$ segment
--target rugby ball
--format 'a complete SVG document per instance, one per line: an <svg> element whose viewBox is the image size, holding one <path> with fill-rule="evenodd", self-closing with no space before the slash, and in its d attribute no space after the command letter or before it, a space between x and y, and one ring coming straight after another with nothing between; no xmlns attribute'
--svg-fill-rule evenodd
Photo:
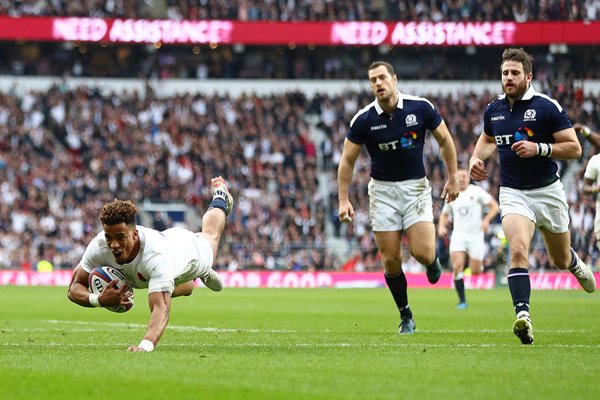
<svg viewBox="0 0 600 400"><path fill-rule="evenodd" d="M115 280L118 282L115 287L120 288L124 285L128 286L126 293L128 297L128 304L124 305L105 307L104 308L110 311L120 313L126 312L132 308L134 303L134 294L133 289L129 282L127 281L123 272L115 268L108 266L101 266L95 268L89 275L89 290L93 293L100 294L109 285L111 281Z"/></svg>

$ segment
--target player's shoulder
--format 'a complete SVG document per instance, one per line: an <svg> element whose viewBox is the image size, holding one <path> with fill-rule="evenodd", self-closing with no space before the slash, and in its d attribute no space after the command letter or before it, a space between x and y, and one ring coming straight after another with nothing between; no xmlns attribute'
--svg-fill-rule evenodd
<svg viewBox="0 0 600 400"><path fill-rule="evenodd" d="M351 120L350 125L352 127L358 126L368 121L371 112L376 112L376 100L374 100L362 108L355 114Z"/></svg>
<svg viewBox="0 0 600 400"><path fill-rule="evenodd" d="M468 187L468 190L472 193L485 196L489 196L489 194L485 189L480 186L476 184L471 183Z"/></svg>
<svg viewBox="0 0 600 400"><path fill-rule="evenodd" d="M89 242L87 247L90 248L98 250L108 246L106 244L106 239L104 231L99 231Z"/></svg>
<svg viewBox="0 0 600 400"><path fill-rule="evenodd" d="M141 247L144 252L155 250L161 250L165 247L166 241L165 235L161 232L152 228L147 227L139 225L135 228L137 229Z"/></svg>
<svg viewBox="0 0 600 400"><path fill-rule="evenodd" d="M597 168L598 167L600 167L600 153L594 155L589 159L588 164L588 165L592 165Z"/></svg>
<svg viewBox="0 0 600 400"><path fill-rule="evenodd" d="M416 107L428 107L432 109L435 109L435 107L431 101L424 97L408 94L401 93L402 101L408 105L412 105Z"/></svg>
<svg viewBox="0 0 600 400"><path fill-rule="evenodd" d="M534 92L532 96L532 101L535 105L548 108L552 110L556 109L557 111L562 112L563 108L557 100L543 93L538 92Z"/></svg>
<svg viewBox="0 0 600 400"><path fill-rule="evenodd" d="M505 107L506 104L504 95L501 95L496 98L488 103L485 108L485 112L495 111L504 107Z"/></svg>

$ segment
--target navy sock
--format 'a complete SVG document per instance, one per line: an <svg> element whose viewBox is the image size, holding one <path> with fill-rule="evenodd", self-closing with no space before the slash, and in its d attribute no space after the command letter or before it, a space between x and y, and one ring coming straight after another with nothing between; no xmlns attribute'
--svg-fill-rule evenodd
<svg viewBox="0 0 600 400"><path fill-rule="evenodd" d="M531 285L529 277L528 270L523 268L510 268L508 272L508 283L516 315L517 314L522 311L529 312L529 304L531 289Z"/></svg>
<svg viewBox="0 0 600 400"><path fill-rule="evenodd" d="M462 303L466 302L465 297L465 292L464 279L461 277L460 279L456 279L454 280L455 288L459 298L459 301Z"/></svg>
<svg viewBox="0 0 600 400"><path fill-rule="evenodd" d="M392 295L397 307L400 312L402 318L412 318L412 313L410 309L408 304L407 287L407 282L405 274L401 272L397 275L391 277L384 273L385 280Z"/></svg>
<svg viewBox="0 0 600 400"><path fill-rule="evenodd" d="M209 205L208 210L212 209L213 208L218 208L222 210L227 214L227 208L226 201L223 197L215 196Z"/></svg>

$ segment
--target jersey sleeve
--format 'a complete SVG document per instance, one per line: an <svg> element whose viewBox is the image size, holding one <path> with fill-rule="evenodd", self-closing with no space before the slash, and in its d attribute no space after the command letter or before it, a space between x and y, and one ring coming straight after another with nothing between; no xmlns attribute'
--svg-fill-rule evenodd
<svg viewBox="0 0 600 400"><path fill-rule="evenodd" d="M167 292L172 293L174 290L174 278L170 260L167 256L158 254L153 256L151 260L146 260L145 268L149 271L150 277L148 283L148 293L157 292Z"/></svg>
<svg viewBox="0 0 600 400"><path fill-rule="evenodd" d="M430 131L434 130L442 123L442 118L432 103L427 100L423 101L423 111L425 118L425 127Z"/></svg>
<svg viewBox="0 0 600 400"><path fill-rule="evenodd" d="M484 112L483 119L483 133L489 136L493 136L493 131L491 125L490 114L490 107L492 103L489 103L486 107Z"/></svg>
<svg viewBox="0 0 600 400"><path fill-rule="evenodd" d="M596 181L598 176L598 171L600 162L600 158L596 155L589 160L589 161L584 174L584 178Z"/></svg>
<svg viewBox="0 0 600 400"><path fill-rule="evenodd" d="M347 139L356 144L361 145L365 143L366 139L364 125L365 127L365 119L359 115L353 118L351 122L349 131L347 135Z"/></svg>
<svg viewBox="0 0 600 400"><path fill-rule="evenodd" d="M492 199L492 196L487 192L479 186L475 186L477 189L477 194L478 200L481 204L485 206L489 204Z"/></svg>
<svg viewBox="0 0 600 400"><path fill-rule="evenodd" d="M104 265L104 262L102 258L102 253L100 249L100 242L96 236L88 245L81 259L79 264L86 272L90 273L94 268Z"/></svg>
<svg viewBox="0 0 600 400"><path fill-rule="evenodd" d="M571 122L567 116L565 109L561 108L557 104L557 107L551 106L548 118L546 120L548 124L548 131L554 133L566 129L571 128L572 126Z"/></svg>

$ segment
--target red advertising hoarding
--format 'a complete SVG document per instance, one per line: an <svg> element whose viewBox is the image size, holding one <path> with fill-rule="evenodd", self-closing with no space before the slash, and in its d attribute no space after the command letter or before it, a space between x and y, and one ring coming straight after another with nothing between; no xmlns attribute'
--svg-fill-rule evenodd
<svg viewBox="0 0 600 400"><path fill-rule="evenodd" d="M381 272L335 272L331 271L311 272L276 271L239 271L235 272L218 271L226 287L262 288L386 288L385 278ZM45 272L14 270L0 270L0 286L68 286L72 276L72 270L61 270L50 272ZM532 289L539 290L581 290L576 278L569 272L539 273L532 272L530 276ZM448 289L453 287L453 280L451 272L446 272L441 275L440 281L435 285L430 285L424 273L406 273L409 288ZM470 289L494 289L497 285L495 273L483 273L478 275L465 276L465 288ZM600 282L600 273L595 273L596 280ZM195 286L202 286L198 279ZM505 276L499 279L506 280Z"/></svg>
<svg viewBox="0 0 600 400"><path fill-rule="evenodd" d="M251 22L216 20L144 20L124 19L27 17L19 18L0 16L0 41L70 41L120 43L205 44L288 45L325 45L348 46L356 45L371 46L381 45L400 46L472 46L537 45L557 44L586 45L600 44L600 22L538 22L526 23L504 22L388 22L374 21L338 22Z"/></svg>

